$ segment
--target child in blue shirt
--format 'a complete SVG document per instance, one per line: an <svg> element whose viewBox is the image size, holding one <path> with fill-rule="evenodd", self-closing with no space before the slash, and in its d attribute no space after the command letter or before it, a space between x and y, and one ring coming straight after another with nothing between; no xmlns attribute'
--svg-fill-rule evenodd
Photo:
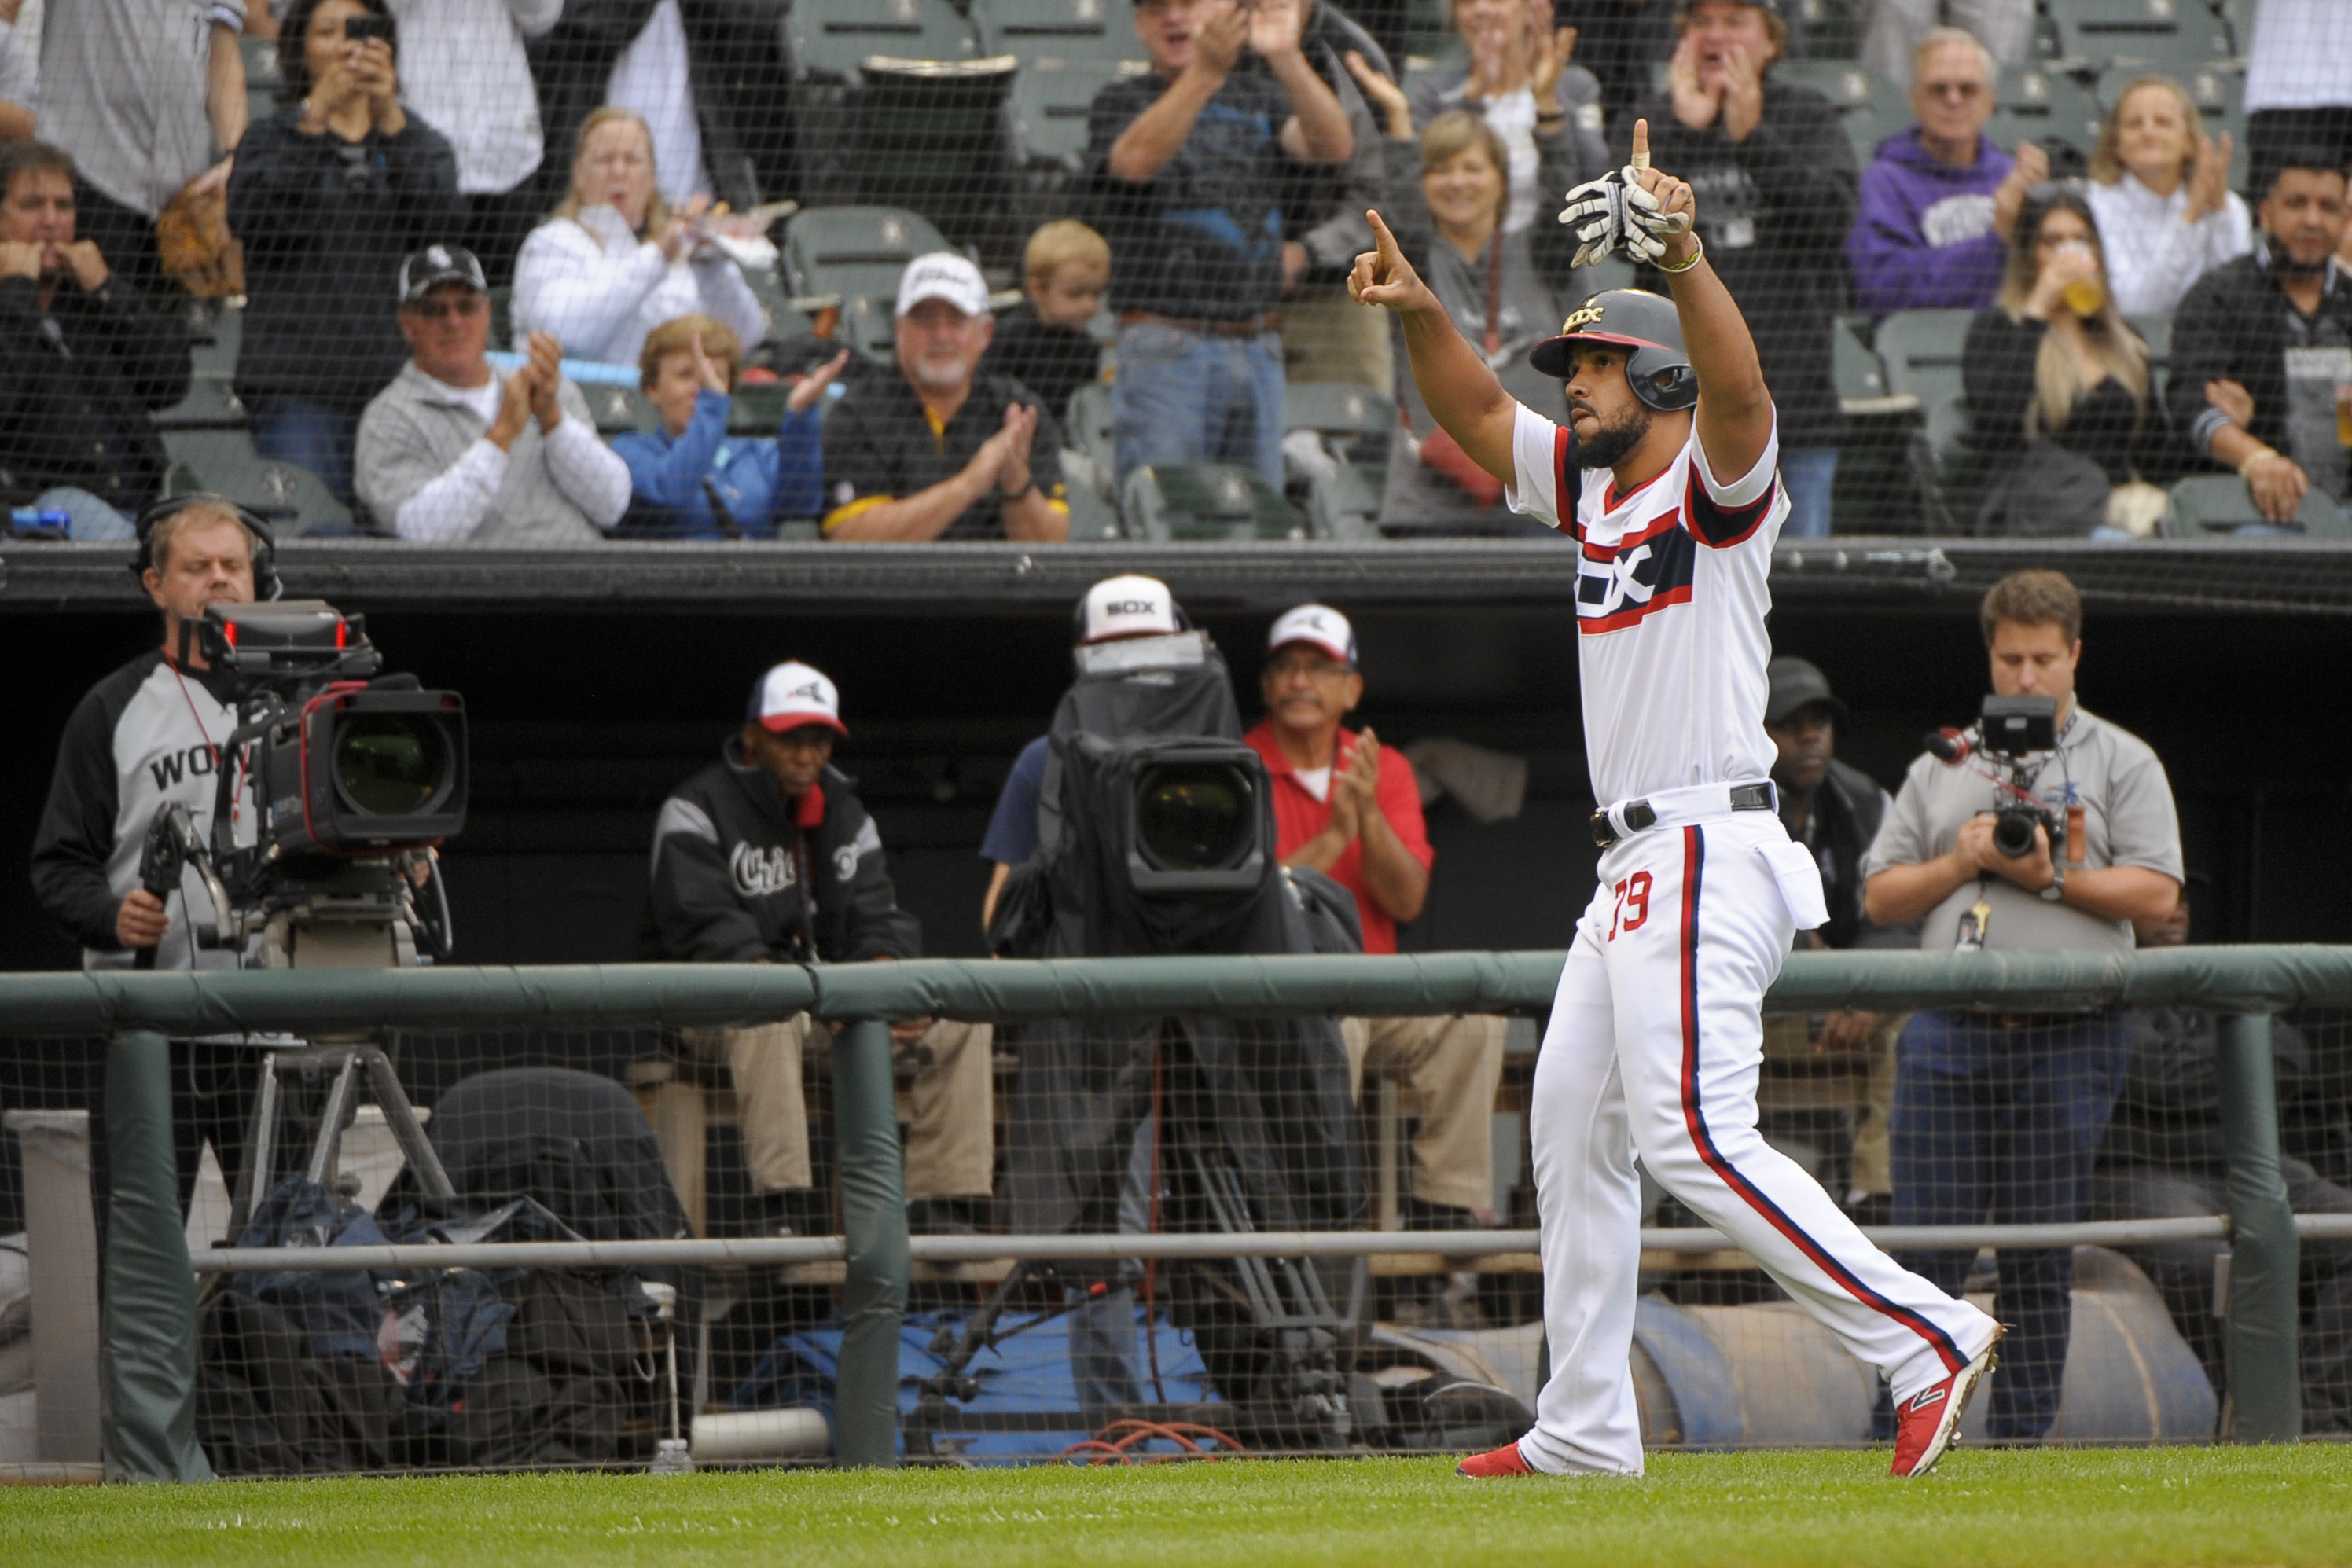
<svg viewBox="0 0 2352 1568"><path fill-rule="evenodd" d="M730 435L730 394L740 368L740 344L730 328L698 313L668 321L648 335L640 358L641 386L659 414L662 427L651 434L627 433L611 443L630 468L634 496L624 528L635 535L688 539L736 538L773 539L779 518L814 517L823 511L819 403L849 357L846 350L794 382L775 437Z"/></svg>

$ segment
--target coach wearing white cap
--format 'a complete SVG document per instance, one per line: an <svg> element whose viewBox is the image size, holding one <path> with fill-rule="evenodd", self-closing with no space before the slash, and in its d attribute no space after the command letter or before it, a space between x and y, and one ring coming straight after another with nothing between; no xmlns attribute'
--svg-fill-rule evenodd
<svg viewBox="0 0 2352 1568"><path fill-rule="evenodd" d="M1068 511L1059 464L1060 436L1054 420L1018 380L977 370L994 329L986 283L972 262L950 251L915 257L902 276L896 303L896 362L856 376L824 424L824 536L841 541L919 542L946 538L1057 542L1067 537Z"/></svg>
<svg viewBox="0 0 2352 1568"><path fill-rule="evenodd" d="M1267 716L1244 737L1265 759L1273 792L1279 856L1286 865L1307 865L1328 874L1356 895L1366 953L1396 952L1396 923L1417 917L1425 900L1433 859L1411 764L1385 751L1370 728L1351 732L1341 721L1363 698L1355 635L1344 614L1312 602L1290 610L1274 622L1261 685ZM1419 1100L1412 1188L1404 1208L1408 1228L1465 1228L1493 1222L1492 1113L1501 1067L1504 1020L1489 1017L1412 1017L1343 1019L1343 1036L1358 1085L1366 1071L1398 1081Z"/></svg>
<svg viewBox="0 0 2352 1568"><path fill-rule="evenodd" d="M665 801L654 831L651 896L642 945L649 957L671 961L827 963L919 956L919 924L898 905L877 828L831 758L835 740L845 736L835 683L805 663L773 665L754 686L742 729L724 743L721 758L694 775ZM910 1229L968 1230L992 1187L992 1037L990 1025L920 1020L893 1025L894 1040L916 1062L905 1172ZM728 1061L739 1100L744 1151L764 1232L825 1229L823 1204L814 1198L800 1062L813 1020L806 1014L750 1028L682 1031L689 1049ZM700 1171L700 1150L665 1151L666 1159L692 1161L689 1180Z"/></svg>

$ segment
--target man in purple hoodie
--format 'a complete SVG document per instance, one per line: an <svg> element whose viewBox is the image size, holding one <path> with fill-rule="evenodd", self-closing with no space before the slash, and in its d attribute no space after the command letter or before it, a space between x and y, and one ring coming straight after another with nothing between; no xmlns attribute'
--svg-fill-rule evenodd
<svg viewBox="0 0 2352 1568"><path fill-rule="evenodd" d="M1908 308L1990 307L1999 288L2010 236L2026 188L2048 176L2048 158L2031 143L2021 143L2014 160L1981 134L1994 107L1995 62L1980 42L1962 29L1947 26L1930 30L1915 53L1910 100L1919 123L1882 143L1860 183L1859 216L1845 246L1860 305L1874 316Z"/></svg>

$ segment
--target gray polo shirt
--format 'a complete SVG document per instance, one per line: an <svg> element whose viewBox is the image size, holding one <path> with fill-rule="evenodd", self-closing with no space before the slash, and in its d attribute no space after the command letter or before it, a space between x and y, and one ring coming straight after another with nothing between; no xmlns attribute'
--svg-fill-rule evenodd
<svg viewBox="0 0 2352 1568"><path fill-rule="evenodd" d="M2062 816L2072 803L2084 808L2084 859L2068 867L2142 866L2181 881L2184 873L2176 808L2161 762L2146 742L2076 706L2060 737L2058 750L2029 758L2032 786L2045 806ZM1979 758L1955 768L1924 753L1914 763L1863 864L1864 879L1895 866L1925 862L1950 851L1966 821L1996 807L1997 789L1981 773ZM2135 945L2130 922L2105 920L2074 906L2050 902L1996 875L1985 894L1991 912L1984 944L1986 949L2129 951ZM1927 952L1950 950L1956 944L1959 919L1977 900L1979 884L1972 881L1943 900L1922 922L1920 947Z"/></svg>

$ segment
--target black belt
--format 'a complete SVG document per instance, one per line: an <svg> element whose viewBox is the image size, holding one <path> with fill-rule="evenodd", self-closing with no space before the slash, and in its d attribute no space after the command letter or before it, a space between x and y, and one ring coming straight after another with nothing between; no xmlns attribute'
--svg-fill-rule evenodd
<svg viewBox="0 0 2352 1568"><path fill-rule="evenodd" d="M1777 810L1777 792L1771 781L1760 781L1732 787L1729 791L1730 809L1735 811ZM1591 827L1595 843L1603 851L1612 847L1626 835L1619 833L1605 807L1593 812ZM1622 812L1628 833L1644 831L1656 823L1657 816L1646 799L1628 802Z"/></svg>

